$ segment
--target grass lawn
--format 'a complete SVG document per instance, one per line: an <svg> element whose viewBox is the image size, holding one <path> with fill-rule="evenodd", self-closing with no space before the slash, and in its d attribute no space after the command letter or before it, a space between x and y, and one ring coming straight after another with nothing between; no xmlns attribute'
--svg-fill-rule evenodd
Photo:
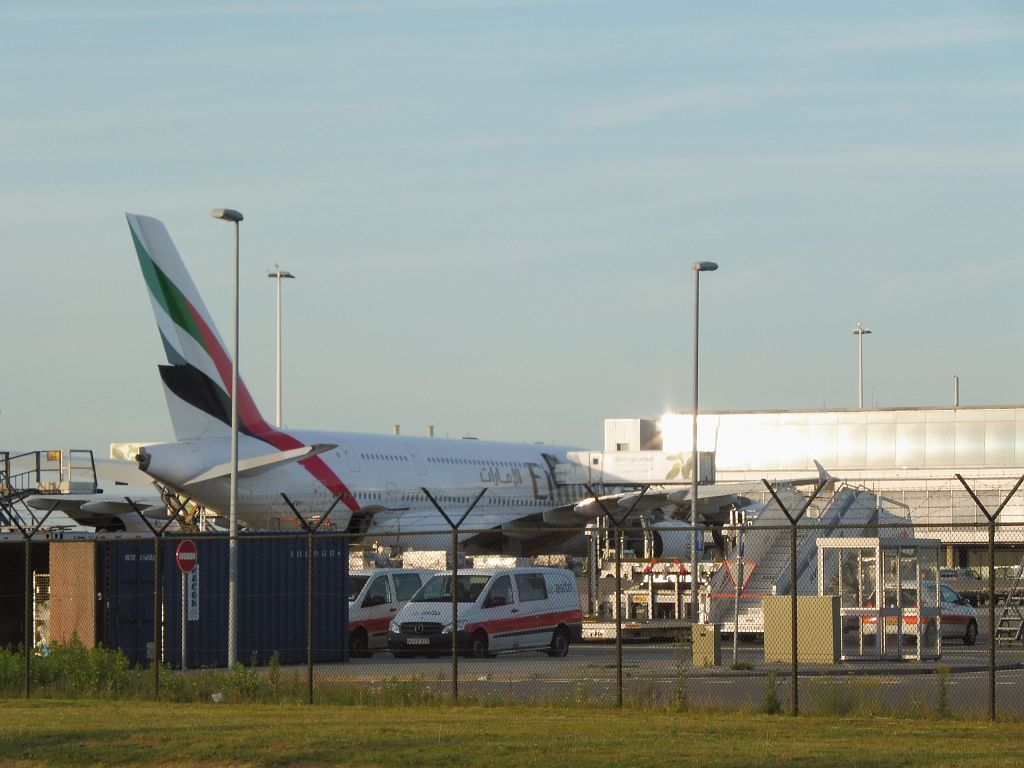
<svg viewBox="0 0 1024 768"><path fill-rule="evenodd" d="M439 766L577 766L744 766L964 766L1019 766L1024 764L1024 724L935 719L825 718L574 708L569 707L327 706L236 704L170 704L134 701L6 700L0 706L0 764L6 767L104 765L207 766Z"/></svg>

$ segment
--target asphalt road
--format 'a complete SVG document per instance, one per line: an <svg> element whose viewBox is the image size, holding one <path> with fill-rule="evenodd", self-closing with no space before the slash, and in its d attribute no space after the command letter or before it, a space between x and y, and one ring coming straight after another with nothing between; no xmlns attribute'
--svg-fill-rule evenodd
<svg viewBox="0 0 1024 768"><path fill-rule="evenodd" d="M834 713L853 711L934 711L943 699L952 712L986 715L989 703L987 616L979 615L982 632L975 646L964 646L960 641L944 641L942 657L936 661L861 659L830 665L801 665L799 678L800 711ZM722 666L711 668L693 667L689 645L670 643L627 644L623 649L623 702L665 704L685 698L690 705L732 708L760 708L767 697L772 678L780 706L788 710L793 683L788 664L765 664L761 644L741 643L738 658L748 669L733 670L731 640L722 642ZM585 701L613 704L617 701L617 652L614 643L574 645L566 658L551 658L540 652L526 652L483 659L459 658L458 663L459 694L465 696L511 700ZM440 693L451 692L452 657L396 659L383 650L368 659L356 659L347 664L316 665L315 682L342 681L378 686L411 679ZM1017 694L1024 679L1024 647L997 648L996 699L998 713L1024 715L1024 698Z"/></svg>

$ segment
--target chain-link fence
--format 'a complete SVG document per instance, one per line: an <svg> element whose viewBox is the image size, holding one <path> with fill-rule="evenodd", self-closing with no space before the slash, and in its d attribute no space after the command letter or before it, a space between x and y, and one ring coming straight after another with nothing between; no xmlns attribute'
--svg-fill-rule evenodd
<svg viewBox="0 0 1024 768"><path fill-rule="evenodd" d="M819 486L813 494L766 488L762 502L732 515L727 524L698 530L699 572L689 565L691 527L683 523L650 524L607 516L580 530L520 529L525 538L583 536L586 550L576 556L467 555L465 546L488 532L472 528L472 516L446 514L449 527L417 535L368 537L303 522L297 532L213 534L154 528L148 537L64 534L54 539L28 529L1 542L3 578L0 600L0 685L5 696L139 696L173 700L281 700L315 702L535 702L603 706L739 709L786 713L909 713L1016 718L1024 707L1014 692L1024 669L1023 521L1012 501L1019 485L1001 480L971 484L958 478L891 499L863 488ZM229 565L233 548L239 564L233 590Z"/></svg>

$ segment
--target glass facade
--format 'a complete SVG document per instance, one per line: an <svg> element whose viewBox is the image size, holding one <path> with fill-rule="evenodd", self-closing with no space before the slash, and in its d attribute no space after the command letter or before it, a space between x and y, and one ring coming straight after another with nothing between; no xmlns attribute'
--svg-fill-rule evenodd
<svg viewBox="0 0 1024 768"><path fill-rule="evenodd" d="M874 410L736 413L709 413L698 416L698 449L715 451L718 471L759 471L814 470L815 459L837 475L846 470L999 469L1024 466L1024 407L995 408L893 409ZM660 419L664 451L690 450L690 414L667 414Z"/></svg>

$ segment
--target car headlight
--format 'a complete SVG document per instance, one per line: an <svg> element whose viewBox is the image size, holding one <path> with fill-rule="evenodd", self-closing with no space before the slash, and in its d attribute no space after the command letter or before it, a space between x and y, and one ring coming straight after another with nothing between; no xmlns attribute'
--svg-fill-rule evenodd
<svg viewBox="0 0 1024 768"><path fill-rule="evenodd" d="M392 620L389 625L388 630L391 633L396 634L400 634L400 624L396 620Z"/></svg>
<svg viewBox="0 0 1024 768"><path fill-rule="evenodd" d="M442 628L441 633L444 634L450 634L452 630L452 624L448 623ZM466 625L466 621L459 621L456 626L458 632L464 631Z"/></svg>

